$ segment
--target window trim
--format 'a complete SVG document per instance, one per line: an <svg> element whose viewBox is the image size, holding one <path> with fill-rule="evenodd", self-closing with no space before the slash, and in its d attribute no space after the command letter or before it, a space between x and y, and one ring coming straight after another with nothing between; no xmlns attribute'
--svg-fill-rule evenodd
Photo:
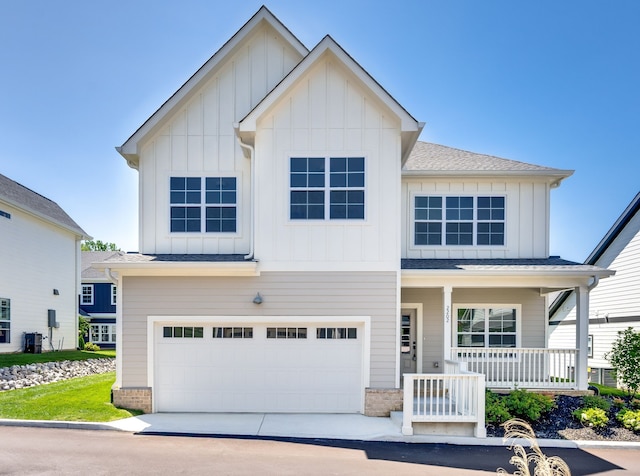
<svg viewBox="0 0 640 476"><path fill-rule="evenodd" d="M305 225L314 224L319 224L323 225L332 224L340 225L346 222L366 222L368 210L368 175L367 165L368 161L367 154L363 153L335 154L297 153L287 155L287 199L286 203L287 209L286 213L288 223L293 224L304 223ZM292 168L292 159L324 159L324 169L323 173L324 183L323 187L314 187L308 185L304 187L295 187L291 186ZM363 163L363 186L331 186L331 159L362 159ZM364 194L363 203L363 214L362 218L331 218L331 196L332 192L343 192L361 192ZM323 218L292 218L292 202L291 198L292 192L298 191L314 191L323 193ZM348 164L346 174L349 175Z"/></svg>
<svg viewBox="0 0 640 476"><path fill-rule="evenodd" d="M6 333L4 338L4 342L0 342L0 344L11 344L11 298L4 298L0 297L0 322L7 326L1 329ZM2 318L2 316L5 312L1 312L5 309L7 318Z"/></svg>
<svg viewBox="0 0 640 476"><path fill-rule="evenodd" d="M89 334L89 342L97 344L116 344L116 323L90 323ZM102 340L102 326L109 326L109 333L108 331L109 339L107 340ZM93 337L93 331L94 326L98 328L98 333L99 339L94 341Z"/></svg>
<svg viewBox="0 0 640 476"><path fill-rule="evenodd" d="M117 285L113 284L111 284L110 299L111 306L112 305L117 305Z"/></svg>
<svg viewBox="0 0 640 476"><path fill-rule="evenodd" d="M196 237L200 236L215 237L233 237L240 235L241 220L241 196L240 192L241 174L237 173L220 173L208 175L193 174L176 172L169 175L167 187L168 195L168 231L171 236L176 237ZM171 199L171 178L183 178L188 179L196 178L200 179L200 201L198 204L192 203L173 203ZM230 178L235 179L235 204L229 204L207 203L207 179L225 179ZM198 231L173 231L171 214L174 207L180 207L197 208L200 214L199 221L200 226ZM235 211L235 231L207 231L207 210L212 208L233 208Z"/></svg>
<svg viewBox="0 0 640 476"><path fill-rule="evenodd" d="M496 249L503 249L507 247L508 237L507 227L508 217L508 197L507 193L482 193L478 192L468 193L443 193L424 191L415 191L410 193L409 216L410 248L418 250L431 249L452 249L459 250L467 248ZM455 197L471 197L473 200L473 220L446 220L446 199ZM442 199L442 218L439 220L416 220L416 197L437 197ZM503 220L478 220L478 198L504 198L504 216ZM472 243L460 245L446 243L446 227L447 223L472 223ZM441 244L420 244L416 243L416 223L421 223L436 222L441 224ZM485 244L478 244L478 224L484 223L502 223L503 227L503 244L499 245Z"/></svg>
<svg viewBox="0 0 640 476"><path fill-rule="evenodd" d="M82 284L81 287L81 293L80 304L90 306L94 305L95 298L95 294L94 285L92 284ZM85 288L90 289L90 293L86 294L85 293ZM85 301L85 297L89 297L91 301L85 302Z"/></svg>
<svg viewBox="0 0 640 476"><path fill-rule="evenodd" d="M516 329L515 334L516 340L514 348L521 348L522 330L522 304L490 302L492 303L460 303L452 305L452 311L453 315L451 320L452 330L451 339L452 337L452 347L474 350L487 349L510 349L510 347L489 347L489 339L490 333L488 329L489 323L489 319L485 319L485 329L483 334L485 338L485 345L482 347L460 347L458 344L458 311L461 309L482 309L486 310L500 308L515 309L516 313ZM512 333L499 333L502 335L508 335Z"/></svg>

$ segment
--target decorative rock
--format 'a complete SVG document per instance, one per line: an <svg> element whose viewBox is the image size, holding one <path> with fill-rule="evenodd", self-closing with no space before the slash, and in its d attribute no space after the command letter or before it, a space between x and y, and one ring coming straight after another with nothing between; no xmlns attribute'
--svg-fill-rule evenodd
<svg viewBox="0 0 640 476"><path fill-rule="evenodd" d="M103 373L111 372L115 370L115 359L109 358L100 358L78 361L62 361L23 365L21 366L15 365L11 367L0 368L0 391L4 391L34 386L74 378Z"/></svg>

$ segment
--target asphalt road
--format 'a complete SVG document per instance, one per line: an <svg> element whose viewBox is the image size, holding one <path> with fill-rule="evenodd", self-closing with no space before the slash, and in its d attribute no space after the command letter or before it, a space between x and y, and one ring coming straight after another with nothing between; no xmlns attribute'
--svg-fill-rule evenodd
<svg viewBox="0 0 640 476"><path fill-rule="evenodd" d="M461 446L438 444L417 444L324 440L290 440L136 435L123 432L14 427L0 427L0 475L136 475L159 474L269 475L432 475L441 476L495 474L498 467L503 467L511 474L517 469L509 463L512 452L503 447ZM573 476L591 475L620 476L640 475L640 450L589 450L544 449L545 455L560 455L569 465Z"/></svg>

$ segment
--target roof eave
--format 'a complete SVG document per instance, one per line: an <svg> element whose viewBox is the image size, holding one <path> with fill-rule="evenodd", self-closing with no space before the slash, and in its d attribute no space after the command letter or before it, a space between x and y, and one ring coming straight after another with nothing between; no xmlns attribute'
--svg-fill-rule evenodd
<svg viewBox="0 0 640 476"><path fill-rule="evenodd" d="M98 262L92 263L92 267L100 270L109 269L118 273L124 276L189 276L229 277L238 276L259 276L258 262L254 261L236 262L193 262L182 261L178 262Z"/></svg>

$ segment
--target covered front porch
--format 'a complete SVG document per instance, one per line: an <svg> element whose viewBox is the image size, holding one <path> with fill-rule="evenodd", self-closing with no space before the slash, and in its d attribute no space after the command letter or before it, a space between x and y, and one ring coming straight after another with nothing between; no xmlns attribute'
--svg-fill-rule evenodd
<svg viewBox="0 0 640 476"><path fill-rule="evenodd" d="M543 260L403 260L398 385L404 388L403 413L403 431L412 435L415 424L454 422L471 422L475 436L484 437L484 389L521 389L555 391L586 391L588 386L587 375L587 357L589 293L601 278L613 273L604 269L551 258ZM566 289L574 289L578 300L576 335L577 349L549 349L547 345L549 294Z"/></svg>

